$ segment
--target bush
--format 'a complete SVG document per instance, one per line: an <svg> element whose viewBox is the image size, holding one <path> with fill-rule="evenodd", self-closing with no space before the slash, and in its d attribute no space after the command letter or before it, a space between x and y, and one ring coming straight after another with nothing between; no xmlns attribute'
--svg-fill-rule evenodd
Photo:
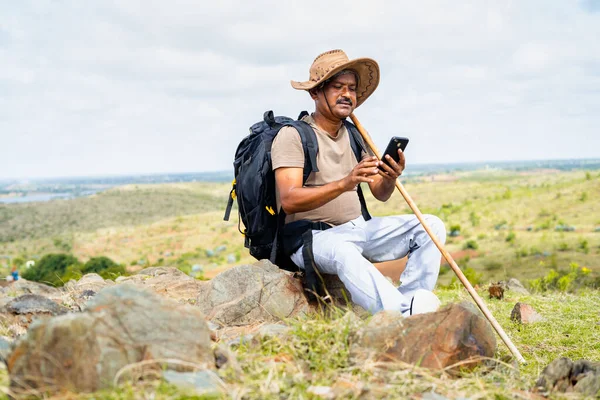
<svg viewBox="0 0 600 400"><path fill-rule="evenodd" d="M509 243L514 243L516 238L516 234L515 233L511 231L507 236L505 240Z"/></svg>
<svg viewBox="0 0 600 400"><path fill-rule="evenodd" d="M502 263L496 261L492 261L485 264L484 269L487 271L493 271L502 269L503 265Z"/></svg>
<svg viewBox="0 0 600 400"><path fill-rule="evenodd" d="M480 223L481 218L473 211L469 214L470 221L473 227L478 226Z"/></svg>
<svg viewBox="0 0 600 400"><path fill-rule="evenodd" d="M65 254L47 254L34 266L25 271L22 275L24 279L49 284L55 286L63 286L66 281L64 281L64 277L69 267L72 267L70 271L73 271L73 268L77 269L81 265L78 259L71 255Z"/></svg>
<svg viewBox="0 0 600 400"><path fill-rule="evenodd" d="M568 271L565 270L557 271L553 269L544 277L530 281L530 286L534 291L541 292L552 290L558 290L564 292L573 292L582 287L599 288L600 286L600 276L592 277L591 270L585 267L581 267L576 263L571 263Z"/></svg>
<svg viewBox="0 0 600 400"><path fill-rule="evenodd" d="M451 237L456 237L460 235L461 227L461 226L457 224L455 225L451 225L449 235Z"/></svg>
<svg viewBox="0 0 600 400"><path fill-rule="evenodd" d="M464 244L463 249L470 249L477 250L478 248L478 243L474 240L469 240Z"/></svg>
<svg viewBox="0 0 600 400"><path fill-rule="evenodd" d="M109 258L104 256L94 257L87 261L81 269L82 274L95 273L99 274L102 278L107 279L113 279L119 276L126 274L125 268L115 262Z"/></svg>

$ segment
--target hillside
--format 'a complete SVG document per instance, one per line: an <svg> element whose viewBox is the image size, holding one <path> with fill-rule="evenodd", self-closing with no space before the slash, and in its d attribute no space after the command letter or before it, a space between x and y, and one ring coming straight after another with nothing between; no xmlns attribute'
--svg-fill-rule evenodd
<svg viewBox="0 0 600 400"><path fill-rule="evenodd" d="M408 178L405 187L423 212L438 215L444 220L449 234L447 246L463 269L469 267L479 274L482 281L499 279L510 276L528 279L545 275L549 269L566 268L573 262L599 272L598 255L600 251L600 207L596 199L600 197L600 179L598 171L573 171L539 170L521 171L483 170ZM223 210L230 187L223 183L179 183L154 185L130 185L115 188L88 198L24 204L0 205L0 255L25 258L37 257L50 252L70 252L83 259L104 254L121 263L147 265L172 265L187 270L194 264L200 264L208 271L252 260L243 247L243 237L239 234L235 212L230 222L222 221ZM400 195L396 193L386 204L367 197L372 215L385 215L410 212ZM443 268L440 283L448 283L454 274ZM476 274L469 276L477 281Z"/></svg>

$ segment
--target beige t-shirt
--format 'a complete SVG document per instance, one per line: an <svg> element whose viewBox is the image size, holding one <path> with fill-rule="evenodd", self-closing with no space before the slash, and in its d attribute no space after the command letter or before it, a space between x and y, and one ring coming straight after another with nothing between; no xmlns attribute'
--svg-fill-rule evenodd
<svg viewBox="0 0 600 400"><path fill-rule="evenodd" d="M304 187L319 187L331 182L339 180L347 176L358 163L350 145L349 133L343 124L336 137L332 137L326 132L317 127L314 120L311 116L307 116L302 119L311 125L316 134L318 144L317 165L319 172L311 172ZM345 223L361 215L361 208L359 199L356 190L345 192L319 208L312 210L289 215L286 218L286 223L304 219L336 225ZM304 152L299 134L294 127L283 127L273 141L271 154L273 170L283 167L304 167ZM277 208L281 207L279 192L277 190Z"/></svg>

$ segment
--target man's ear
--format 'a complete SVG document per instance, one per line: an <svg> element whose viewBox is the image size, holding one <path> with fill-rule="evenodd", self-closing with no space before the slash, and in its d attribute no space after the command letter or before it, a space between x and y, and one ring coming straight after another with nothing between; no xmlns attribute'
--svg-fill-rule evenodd
<svg viewBox="0 0 600 400"><path fill-rule="evenodd" d="M309 92L310 95L313 100L316 100L318 96L318 91L321 89L317 88L312 88L314 89L310 89Z"/></svg>

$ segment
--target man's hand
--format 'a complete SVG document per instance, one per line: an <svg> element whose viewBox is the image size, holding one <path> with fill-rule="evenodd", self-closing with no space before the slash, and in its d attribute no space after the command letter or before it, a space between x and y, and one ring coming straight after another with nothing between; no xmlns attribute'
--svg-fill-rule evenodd
<svg viewBox="0 0 600 400"><path fill-rule="evenodd" d="M378 158L374 157L366 157L354 167L350 174L343 179L341 181L343 191L350 191L355 189L358 184L365 182L370 184L374 182L373 176L380 174L380 170L377 167L382 163L376 159Z"/></svg>
<svg viewBox="0 0 600 400"><path fill-rule="evenodd" d="M398 163L395 162L391 156L387 155L385 156L387 161L390 165L383 162L380 164L384 171L379 171L379 175L380 175L385 179L394 183L394 185L397 178L401 175L405 168L405 157L401 149L398 149L399 159Z"/></svg>

